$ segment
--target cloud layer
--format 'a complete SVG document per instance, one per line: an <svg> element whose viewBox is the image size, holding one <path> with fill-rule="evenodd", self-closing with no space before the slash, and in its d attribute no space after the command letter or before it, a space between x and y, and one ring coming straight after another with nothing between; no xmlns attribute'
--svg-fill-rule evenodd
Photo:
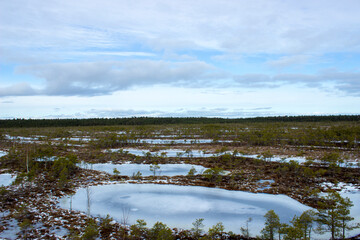
<svg viewBox="0 0 360 240"><path fill-rule="evenodd" d="M25 83L23 83L4 88L0 88L0 96L37 95L67 95L72 96L76 95L83 96L89 96L110 94L116 91L127 89L136 86L145 86L157 84L174 84L190 86L207 85L206 81L220 76L220 73L212 73L213 67L203 62L173 62L142 60L131 60L133 61L111 62L64 63L60 63L41 65L34 65L17 68L18 73L34 75L38 78L45 80L45 88L37 90Z"/></svg>
<svg viewBox="0 0 360 240"><path fill-rule="evenodd" d="M312 88L321 88L328 91L332 90L353 96L360 96L360 72L342 72L332 69L313 74L299 74L295 73L285 74L247 74L239 75L224 71L204 62L199 61L189 62L174 62L147 60L128 60L130 61L107 62L65 63L58 63L42 65L33 65L17 68L17 72L23 74L29 74L45 81L45 86L42 88L36 88L27 83L20 83L5 87L0 88L0 96L27 96L38 95L61 96L91 96L112 94L117 91L124 90L135 87L144 87L152 85L158 85L179 86L193 88L211 87L218 88L274 88L291 84L295 84Z"/></svg>
<svg viewBox="0 0 360 240"><path fill-rule="evenodd" d="M129 42L142 44L155 49L215 49L228 52L253 53L292 53L342 51L359 51L360 17L358 13L360 4L358 0L348 0L340 2L335 0L301 1L289 0L291 1L236 0L223 2L218 0L182 1L177 0L171 2L160 0L146 1L116 0L104 1L96 0L60 1L42 1L38 0L30 1L21 0L1 2L1 29L3 34L1 46L54 48L61 47L65 49L80 48L84 46L106 48L128 46Z"/></svg>
<svg viewBox="0 0 360 240"><path fill-rule="evenodd" d="M131 91L144 101L153 101L153 92L160 94L158 89L179 88L171 97L180 107L183 99L180 89L186 89L211 92L231 91L238 100L244 92L254 92L253 98L243 103L250 104L255 100L266 103L258 105L260 109L270 101L276 104L275 100L264 98L275 92L281 98L297 95L298 90L327 94L336 99L360 99L360 0L302 0L271 0L200 0L196 1L184 0L141 0L137 1L127 0L54 0L50 1L34 0L0 1L0 94L1 102L11 101L14 107L20 107L17 100L23 97L53 99L80 97L84 99L126 95L126 91ZM233 101L229 101L224 107L232 106L232 110L227 111L217 110L225 116L242 114L234 110ZM205 111L190 111L183 111L190 116L212 114ZM285 113L291 107L282 99L279 108ZM202 99L205 109L211 109L210 100ZM340 105L338 109L354 112L358 111ZM329 101L318 104L331 110ZM196 96L189 96L187 102L197 101ZM309 94L312 102L317 102L317 96ZM55 109L59 104L55 103L48 109ZM128 109L142 109L134 105ZM298 105L304 109L309 105ZM86 114L92 114L89 108ZM158 115L164 110L159 109ZM81 108L82 113L87 111Z"/></svg>
<svg viewBox="0 0 360 240"><path fill-rule="evenodd" d="M265 108L253 109L238 109L216 108L211 108L189 109L188 110L182 109L178 109L174 111L152 110L114 109L115 110L93 109L83 113L78 113L75 115L68 115L64 114L56 115L49 115L45 118L73 118L74 116L86 118L93 117L106 117L110 118L123 117L138 117L142 116L155 117L216 117L235 118L242 117L267 116L271 115L275 116L279 114L271 110L271 107L263 107Z"/></svg>

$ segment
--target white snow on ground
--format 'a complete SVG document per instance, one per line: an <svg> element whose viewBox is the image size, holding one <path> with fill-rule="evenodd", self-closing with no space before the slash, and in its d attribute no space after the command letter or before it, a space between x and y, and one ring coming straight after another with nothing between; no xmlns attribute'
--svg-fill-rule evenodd
<svg viewBox="0 0 360 240"><path fill-rule="evenodd" d="M7 186L11 185L14 180L15 180L16 176L14 176L8 173L2 173L4 174L0 174L0 186Z"/></svg>
<svg viewBox="0 0 360 240"><path fill-rule="evenodd" d="M181 149L169 149L152 152L149 150L143 149L129 148L125 148L121 150L126 151L131 154L138 156L145 156L149 152L153 155L161 156L161 153L166 153L167 158L168 157L210 157L215 156L215 152L205 152L205 153L201 150L190 150L192 151L187 153L187 152ZM120 149L110 149L111 152L116 152L120 151Z"/></svg>
<svg viewBox="0 0 360 240"><path fill-rule="evenodd" d="M206 229L221 221L224 225L226 231L231 231L239 233L239 229L250 216L253 219L249 226L253 235L258 234L263 227L265 213L272 209L280 216L281 221L285 222L289 222L295 214L299 215L310 208L284 195L257 194L239 191L231 191L222 189L191 186L163 185L152 184L117 184L113 185L102 185L79 189L76 194L72 197L72 209L87 212L89 208L91 214L105 216L109 214L115 219L119 221L124 217L124 213L128 212L129 224L133 224L138 219L144 219L150 227L157 221L161 221L167 224L171 227L177 227L187 229L192 227L191 223L200 218L205 218L204 223ZM70 205L70 197L65 197L60 200L61 207L69 209ZM90 207L86 204L90 199Z"/></svg>
<svg viewBox="0 0 360 240"><path fill-rule="evenodd" d="M70 137L72 138L68 138L68 140L73 141L88 142L92 140L96 140L98 139L93 139L89 137Z"/></svg>
<svg viewBox="0 0 360 240"><path fill-rule="evenodd" d="M107 172L112 175L115 167L120 173L120 175L132 176L139 171L141 172L142 176L152 176L153 172L150 169L150 164L133 164L129 163L123 164L114 164L110 163L98 164L90 164L82 163L78 166L85 169L90 169ZM157 164L161 168L156 171L156 176L168 176L187 175L190 169L194 167L196 171L196 174L201 174L206 168L202 166L197 165L185 164Z"/></svg>
<svg viewBox="0 0 360 240"><path fill-rule="evenodd" d="M41 162L52 162L56 160L57 158L56 156L52 156L50 157L46 157L38 158L34 159L34 161Z"/></svg>
<svg viewBox="0 0 360 240"><path fill-rule="evenodd" d="M267 160L265 161L278 162L284 162L289 163L290 161L294 161L300 164L304 164L307 160L306 157L296 156L274 156L270 158L265 159ZM355 160L347 160L347 161L341 164L340 166L343 167L351 167L355 168L360 167L356 164L359 163ZM259 155L253 154L249 155L245 154L240 156L250 158L257 159L261 159L261 156ZM312 160L316 163L320 163L321 161L318 159L317 159Z"/></svg>
<svg viewBox="0 0 360 240"><path fill-rule="evenodd" d="M16 219L4 220L1 217L3 215L8 215L5 213L0 213L0 219L0 220L5 227L5 229L1 232L0 233L0 239L1 239L13 240L18 239L17 233L18 235L21 231L21 228L19 227L19 223ZM46 226L45 228L43 223L39 222L38 222L33 225L30 227L37 230L44 229L48 229L49 231L48 230L49 236L59 237L57 238L62 238L66 235L70 233L69 232L66 228L58 226L53 226L49 228L49 230Z"/></svg>
<svg viewBox="0 0 360 240"><path fill-rule="evenodd" d="M269 189L271 188L271 184L276 182L273 180L259 180L258 183L260 186L256 189L259 190L264 190Z"/></svg>
<svg viewBox="0 0 360 240"><path fill-rule="evenodd" d="M36 143L34 142L38 141L38 137L37 136L27 137L19 136L15 136L5 135L5 138L8 140L15 141L21 143Z"/></svg>
<svg viewBox="0 0 360 240"><path fill-rule="evenodd" d="M203 143L210 143L214 141L211 139L139 139L140 144L141 143L156 144L186 144Z"/></svg>
<svg viewBox="0 0 360 240"><path fill-rule="evenodd" d="M0 157L2 157L8 154L7 152L3 151L0 150Z"/></svg>
<svg viewBox="0 0 360 240"><path fill-rule="evenodd" d="M212 139L168 139L160 138L158 139L139 139L138 141L139 143L156 144L195 144L219 142L234 142L231 140L216 140L216 141Z"/></svg>
<svg viewBox="0 0 360 240"><path fill-rule="evenodd" d="M228 151L220 153L210 152L203 152L202 150L198 150L194 149L189 152L188 153L181 149L168 149L152 152L149 150L145 149L129 148L125 148L121 149L117 148L118 149L110 149L107 151L116 152L123 151L138 156L146 156L147 153L149 153L154 156L154 155L161 156L162 153L166 153L166 157L211 157L223 154L232 154L232 152ZM292 156L273 156L273 157L266 159L266 161L279 162L287 162L294 161L300 164L304 164L307 160L306 157ZM356 168L359 167L357 160L348 160L342 164L341 163L341 167L352 167ZM256 154L241 154L237 156L250 158L255 159L261 159L261 156ZM316 163L320 163L320 159L315 159L314 162Z"/></svg>
<svg viewBox="0 0 360 240"><path fill-rule="evenodd" d="M18 225L18 221L14 219L9 220L11 221L5 221L7 226L6 226L4 231L0 232L0 239L4 239L13 240L17 239L17 235L21 230L19 226Z"/></svg>

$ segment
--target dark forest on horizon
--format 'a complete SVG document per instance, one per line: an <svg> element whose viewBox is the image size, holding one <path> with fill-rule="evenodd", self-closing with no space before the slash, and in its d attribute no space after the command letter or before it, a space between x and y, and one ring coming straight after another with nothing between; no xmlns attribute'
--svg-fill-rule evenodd
<svg viewBox="0 0 360 240"><path fill-rule="evenodd" d="M60 127L83 126L99 126L122 125L154 125L177 124L210 124L233 123L263 123L286 122L343 122L341 121L350 122L356 122L360 121L360 115L333 115L321 116L314 115L310 116L282 116L243 118L219 118L197 117L141 117L119 118L95 118L75 119L77 118L69 119L26 119L22 118L12 119L6 119L0 120L0 128L39 127Z"/></svg>

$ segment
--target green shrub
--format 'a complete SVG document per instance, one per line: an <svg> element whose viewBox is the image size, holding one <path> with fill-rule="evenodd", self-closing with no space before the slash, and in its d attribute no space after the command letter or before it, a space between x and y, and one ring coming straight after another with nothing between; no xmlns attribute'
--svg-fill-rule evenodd
<svg viewBox="0 0 360 240"><path fill-rule="evenodd" d="M147 230L146 226L147 224L144 220L140 219L138 219L136 224L134 224L130 227L131 235L136 238L145 238L147 234Z"/></svg>
<svg viewBox="0 0 360 240"><path fill-rule="evenodd" d="M218 222L218 223L210 228L209 227L208 236L212 239L220 239L225 228L224 227L222 223L223 222Z"/></svg>
<svg viewBox="0 0 360 240"><path fill-rule="evenodd" d="M88 223L86 228L85 229L84 233L81 238L83 240L94 240L98 237L99 233L99 228L94 220L90 219Z"/></svg>
<svg viewBox="0 0 360 240"><path fill-rule="evenodd" d="M218 167L214 167L214 168L207 169L203 172L203 176L207 178L209 181L214 182L220 182L222 178L223 173L224 175L224 171L223 169Z"/></svg>
<svg viewBox="0 0 360 240"><path fill-rule="evenodd" d="M149 230L149 239L156 240L171 240L175 239L173 235L172 234L172 230L164 224L161 222L156 222L153 227Z"/></svg>

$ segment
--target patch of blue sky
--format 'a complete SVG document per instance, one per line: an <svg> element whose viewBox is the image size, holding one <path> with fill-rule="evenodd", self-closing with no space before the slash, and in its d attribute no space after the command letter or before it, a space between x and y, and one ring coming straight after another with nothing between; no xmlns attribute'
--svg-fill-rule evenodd
<svg viewBox="0 0 360 240"><path fill-rule="evenodd" d="M297 56L274 54L264 54L244 55L236 60L232 60L216 61L216 65L231 72L239 74L247 74L251 73L264 74L290 74L294 73L311 74L316 74L325 70L330 69L338 71L359 71L360 67L358 63L360 62L360 54L350 53L328 53L321 55L305 55Z"/></svg>
<svg viewBox="0 0 360 240"><path fill-rule="evenodd" d="M181 56L188 56L211 65L226 72L234 74L259 73L271 73L271 69L268 68L265 64L269 57L268 55L264 54L257 54L247 55L240 53L233 53L229 54L222 51L216 50L185 50L183 51L178 51L177 54Z"/></svg>
<svg viewBox="0 0 360 240"><path fill-rule="evenodd" d="M342 52L329 52L322 54L307 54L299 55L298 54L298 59L295 59L297 56L285 55L279 55L277 59L274 56L275 61L283 59L283 66L279 65L278 67L283 71L287 71L291 72L295 70L300 71L305 74L306 73L312 73L317 72L322 70L320 69L329 69L331 68L339 70L350 71L359 70L360 54L356 53ZM288 64L286 64L285 60L288 60ZM272 66L276 68L276 63ZM291 58L294 58L294 59L291 63Z"/></svg>
<svg viewBox="0 0 360 240"><path fill-rule="evenodd" d="M217 50L199 49L189 49L185 50L180 50L175 52L179 55L195 56L193 57L195 57L199 60L207 62L212 60L212 57L215 56L222 54L222 52Z"/></svg>
<svg viewBox="0 0 360 240"><path fill-rule="evenodd" d="M3 87L7 85L10 85L22 82L26 82L34 84L43 84L44 80L38 78L32 75L27 74L23 74L16 71L17 64L0 64L0 87Z"/></svg>
<svg viewBox="0 0 360 240"><path fill-rule="evenodd" d="M360 53L350 52L343 52L341 53L327 53L323 55L321 59L322 59L321 65L325 68L335 68L340 71L360 71L360 64L359 66L360 60Z"/></svg>
<svg viewBox="0 0 360 240"><path fill-rule="evenodd" d="M140 45L141 44L132 43L131 45L124 47L111 47L107 48L91 47L87 47L79 49L74 49L63 53L62 57L59 59L64 62L79 62L102 61L121 61L131 59L157 59L158 57L157 53L151 50Z"/></svg>
<svg viewBox="0 0 360 240"><path fill-rule="evenodd" d="M118 51L82 51L80 52L73 52L68 55L68 57L63 59L63 62L87 62L108 61L122 61L132 59L154 59L156 56L151 53L140 52Z"/></svg>
<svg viewBox="0 0 360 240"><path fill-rule="evenodd" d="M212 60L215 65L222 69L224 69L234 74L270 74L274 72L272 68L270 68L266 63L270 58L270 56L266 54L261 54L243 55L239 53L236 55L232 55L228 56L224 55L224 59L218 58L215 57L215 60Z"/></svg>

